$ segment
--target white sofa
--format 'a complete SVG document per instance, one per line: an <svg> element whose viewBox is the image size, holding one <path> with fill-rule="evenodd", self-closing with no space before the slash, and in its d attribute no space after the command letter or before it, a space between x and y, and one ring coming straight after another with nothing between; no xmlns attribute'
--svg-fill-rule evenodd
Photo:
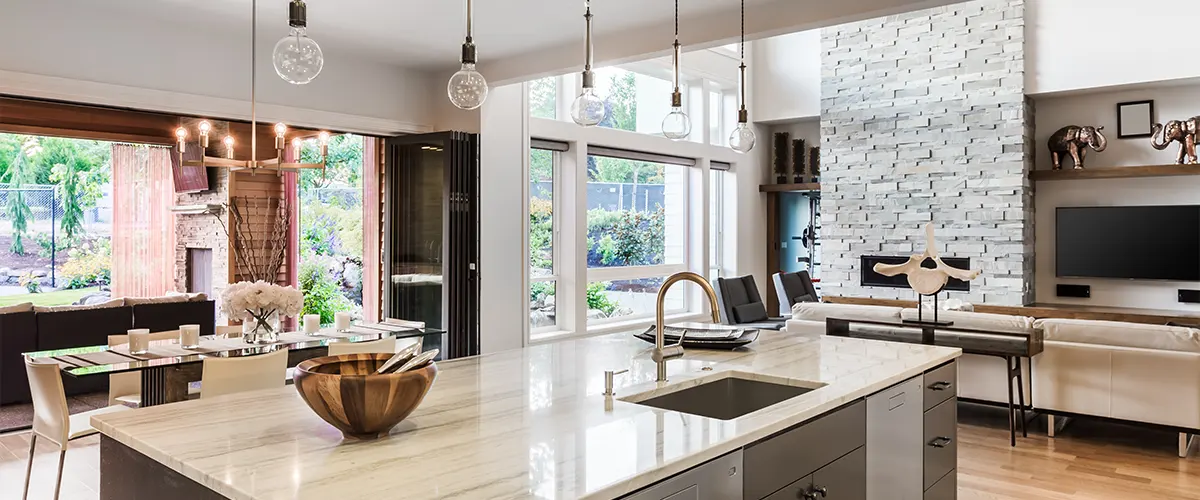
<svg viewBox="0 0 1200 500"><path fill-rule="evenodd" d="M1062 319L1034 319L1026 317L966 312L939 312L940 319L952 320L957 327L1014 331L1039 328L1044 334L1044 352L1033 358L1032 366L1024 365L1027 399L1031 393L1033 408L1053 413L1102 417L1195 430L1200 428L1200 329L1105 321ZM814 303L796 305L785 330L790 333L812 335L824 334L826 316L852 319L894 319L916 317L916 310L893 307ZM965 355L958 362L958 395L963 398L1002 403L1007 403L1006 373L1003 359L997 357ZM1186 456L1190 443L1190 433L1180 433L1180 456ZM1054 429L1054 419L1050 416L1050 429Z"/></svg>

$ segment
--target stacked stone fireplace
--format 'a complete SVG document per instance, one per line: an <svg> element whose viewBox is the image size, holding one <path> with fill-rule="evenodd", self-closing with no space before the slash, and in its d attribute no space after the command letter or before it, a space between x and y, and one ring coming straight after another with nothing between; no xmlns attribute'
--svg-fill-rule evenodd
<svg viewBox="0 0 1200 500"><path fill-rule="evenodd" d="M864 255L907 255L924 249L924 224L934 222L941 254L967 258L982 275L972 283L970 292L954 292L953 297L974 302L1021 304L1031 300L1033 271L1033 202L1028 172L1033 168L1033 107L1024 94L1024 0L980 0L823 29L822 36L822 155L823 293L829 295L914 299L912 290L862 286L860 258Z"/></svg>
<svg viewBox="0 0 1200 500"><path fill-rule="evenodd" d="M222 227L226 214L221 212L218 217L211 214L194 214L182 213L176 215L175 281L177 291L203 291L195 288L203 285L197 282L196 276L208 276L207 288L215 298L228 286L230 241ZM230 173L226 168L210 169L212 190L194 193L177 193L176 204L181 206L211 204L222 204L228 202ZM212 251L209 259L196 259L197 249ZM192 268L197 265L210 266L209 270Z"/></svg>

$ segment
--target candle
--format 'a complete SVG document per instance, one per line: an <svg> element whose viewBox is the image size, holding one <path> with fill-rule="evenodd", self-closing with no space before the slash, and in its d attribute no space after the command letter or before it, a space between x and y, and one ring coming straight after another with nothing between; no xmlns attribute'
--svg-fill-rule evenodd
<svg viewBox="0 0 1200 500"><path fill-rule="evenodd" d="M200 334L200 326L195 324L189 324L187 325L180 325L179 329L180 335L180 343L183 348L191 349L199 347L200 342L199 338Z"/></svg>
<svg viewBox="0 0 1200 500"><path fill-rule="evenodd" d="M146 354L149 350L149 329L131 329L127 331L129 342L129 349L131 354Z"/></svg>
<svg viewBox="0 0 1200 500"><path fill-rule="evenodd" d="M320 315L316 314L307 314L303 316L303 331L307 334L317 334L320 328Z"/></svg>
<svg viewBox="0 0 1200 500"><path fill-rule="evenodd" d="M350 326L351 322L351 314L347 312L336 312L335 315L335 329L338 331L343 331L347 330Z"/></svg>

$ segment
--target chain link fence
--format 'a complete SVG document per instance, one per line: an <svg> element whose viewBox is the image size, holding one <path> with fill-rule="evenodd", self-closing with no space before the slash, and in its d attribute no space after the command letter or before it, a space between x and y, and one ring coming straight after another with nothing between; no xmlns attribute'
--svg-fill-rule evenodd
<svg viewBox="0 0 1200 500"><path fill-rule="evenodd" d="M66 248L69 244L64 237L61 226L64 209L62 196L58 192L55 185L23 184L18 187L5 183L0 183L0 285L15 285L20 275L30 274L51 287L59 286L54 271L67 259ZM112 234L112 185L106 185L102 187L103 194L94 206L84 209L82 215L83 235L92 238L110 238ZM14 241L20 232L23 254L14 253Z"/></svg>

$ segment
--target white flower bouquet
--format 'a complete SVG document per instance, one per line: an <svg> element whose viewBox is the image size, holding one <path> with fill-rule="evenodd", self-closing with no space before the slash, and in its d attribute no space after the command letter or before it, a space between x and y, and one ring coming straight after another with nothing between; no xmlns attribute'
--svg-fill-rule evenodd
<svg viewBox="0 0 1200 500"><path fill-rule="evenodd" d="M302 292L293 287L279 285L262 281L241 282L228 286L221 296L222 311L232 320L237 320L251 325L252 329L245 329L259 335L276 337L280 316L298 316L303 308L304 298Z"/></svg>

